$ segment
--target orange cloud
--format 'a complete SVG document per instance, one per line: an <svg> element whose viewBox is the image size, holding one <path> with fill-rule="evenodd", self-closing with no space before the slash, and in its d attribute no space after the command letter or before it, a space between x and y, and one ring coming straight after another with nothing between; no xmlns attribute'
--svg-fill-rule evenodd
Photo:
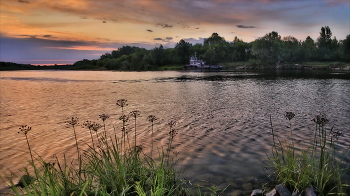
<svg viewBox="0 0 350 196"><path fill-rule="evenodd" d="M46 48L57 49L74 50L79 50L96 51L111 51L117 49L115 48L110 48L95 46L71 46L67 47L44 47Z"/></svg>

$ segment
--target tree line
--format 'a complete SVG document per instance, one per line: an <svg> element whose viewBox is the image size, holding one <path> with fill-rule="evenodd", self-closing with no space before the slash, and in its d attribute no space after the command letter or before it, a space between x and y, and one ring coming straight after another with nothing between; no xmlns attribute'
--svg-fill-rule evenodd
<svg viewBox="0 0 350 196"><path fill-rule="evenodd" d="M106 54L101 55L99 59L91 60L84 59L75 63L75 67L84 67L88 68L97 67L103 67L110 70L156 70L158 67L168 65L184 65L188 63L189 57L195 55L209 64L216 64L241 61L249 61L249 63L264 66L287 63L299 63L311 61L337 61L350 62L350 35L347 35L346 39L337 41L336 36L332 37L331 29L327 26L321 28L320 34L316 41L309 36L303 41L299 40L292 36L281 37L277 32L273 31L249 43L242 40L236 37L231 41L227 41L217 33L214 33L209 37L205 39L203 44L192 44L182 39L176 44L174 48L165 48L161 45L150 50L133 46L124 46Z"/></svg>

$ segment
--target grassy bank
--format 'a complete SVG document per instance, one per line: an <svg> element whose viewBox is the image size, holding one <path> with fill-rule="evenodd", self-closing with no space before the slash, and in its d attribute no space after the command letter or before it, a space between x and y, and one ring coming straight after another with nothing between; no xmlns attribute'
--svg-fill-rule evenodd
<svg viewBox="0 0 350 196"><path fill-rule="evenodd" d="M280 63L277 67L276 65L270 66L257 64L255 61L244 61L240 62L221 63L220 66L223 66L224 70L241 69L330 69L343 69L350 68L350 63L342 62L315 62L317 61L298 63L289 63L291 62Z"/></svg>
<svg viewBox="0 0 350 196"><path fill-rule="evenodd" d="M185 65L168 65L159 67L158 68L157 70L159 71L174 70L182 70L184 66Z"/></svg>

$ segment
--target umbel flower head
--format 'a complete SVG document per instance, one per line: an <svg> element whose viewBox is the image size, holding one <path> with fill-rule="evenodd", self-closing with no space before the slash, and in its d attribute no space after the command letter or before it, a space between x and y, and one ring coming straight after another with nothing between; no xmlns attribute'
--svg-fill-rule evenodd
<svg viewBox="0 0 350 196"><path fill-rule="evenodd" d="M20 132L17 133L22 133L26 135L27 135L27 134L31 129L32 128L26 125L22 125L19 129L20 129Z"/></svg>
<svg viewBox="0 0 350 196"><path fill-rule="evenodd" d="M171 128L176 125L176 120L171 120L166 124L168 124L170 128Z"/></svg>
<svg viewBox="0 0 350 196"><path fill-rule="evenodd" d="M290 120L294 118L295 116L296 115L292 112L286 112L285 116L286 118L286 119Z"/></svg>
<svg viewBox="0 0 350 196"><path fill-rule="evenodd" d="M100 115L99 116L99 117L103 122L109 118L110 116L107 114L102 114Z"/></svg>
<svg viewBox="0 0 350 196"><path fill-rule="evenodd" d="M128 105L126 102L128 101L125 99L119 99L118 101L117 99L116 105L117 105L123 108L124 107Z"/></svg>
<svg viewBox="0 0 350 196"><path fill-rule="evenodd" d="M120 121L121 119L124 123L128 121L129 120L129 116L123 114L123 116L122 114L119 118Z"/></svg>
<svg viewBox="0 0 350 196"><path fill-rule="evenodd" d="M78 124L78 118L76 117L73 117L69 118L64 122L73 126L74 126Z"/></svg>
<svg viewBox="0 0 350 196"><path fill-rule="evenodd" d="M178 134L178 131L174 129L171 129L169 132L170 137L173 138Z"/></svg>
<svg viewBox="0 0 350 196"><path fill-rule="evenodd" d="M152 123L158 120L158 118L157 117L153 115L149 115L147 118L147 121L152 122Z"/></svg>
<svg viewBox="0 0 350 196"><path fill-rule="evenodd" d="M139 117L140 115L140 111L134 110L136 111L132 111L128 114L131 116L135 118Z"/></svg>
<svg viewBox="0 0 350 196"><path fill-rule="evenodd" d="M90 130L92 130L96 132L101 128L103 127L103 126L97 123L91 121L87 121L82 124L85 126Z"/></svg>
<svg viewBox="0 0 350 196"><path fill-rule="evenodd" d="M314 121L316 124L320 125L324 125L328 123L329 121L324 114L319 114L321 115L317 115L311 120Z"/></svg>

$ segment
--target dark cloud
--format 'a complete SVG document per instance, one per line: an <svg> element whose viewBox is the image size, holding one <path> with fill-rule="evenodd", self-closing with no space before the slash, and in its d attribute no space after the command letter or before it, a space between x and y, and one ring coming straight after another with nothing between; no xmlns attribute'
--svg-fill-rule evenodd
<svg viewBox="0 0 350 196"><path fill-rule="evenodd" d="M235 25L239 28L257 28L255 26L251 26L241 25Z"/></svg>
<svg viewBox="0 0 350 196"><path fill-rule="evenodd" d="M31 3L29 1L25 0L18 0L18 2L23 3Z"/></svg>
<svg viewBox="0 0 350 196"><path fill-rule="evenodd" d="M103 23L106 23L106 21L103 21Z"/></svg>
<svg viewBox="0 0 350 196"><path fill-rule="evenodd" d="M152 40L164 40L161 38L155 38Z"/></svg>
<svg viewBox="0 0 350 196"><path fill-rule="evenodd" d="M168 24L164 24L158 23L157 26L161 26L163 28L172 28L173 26Z"/></svg>
<svg viewBox="0 0 350 196"><path fill-rule="evenodd" d="M43 35L43 37L47 38L52 37L52 35Z"/></svg>
<svg viewBox="0 0 350 196"><path fill-rule="evenodd" d="M174 38L170 37L166 37L166 40L172 40Z"/></svg>
<svg viewBox="0 0 350 196"><path fill-rule="evenodd" d="M206 38L199 37L198 39L192 38L185 38L184 41L188 42L194 45L197 44L203 44L205 39Z"/></svg>
<svg viewBox="0 0 350 196"><path fill-rule="evenodd" d="M153 32L153 30L147 29L148 32Z"/></svg>

